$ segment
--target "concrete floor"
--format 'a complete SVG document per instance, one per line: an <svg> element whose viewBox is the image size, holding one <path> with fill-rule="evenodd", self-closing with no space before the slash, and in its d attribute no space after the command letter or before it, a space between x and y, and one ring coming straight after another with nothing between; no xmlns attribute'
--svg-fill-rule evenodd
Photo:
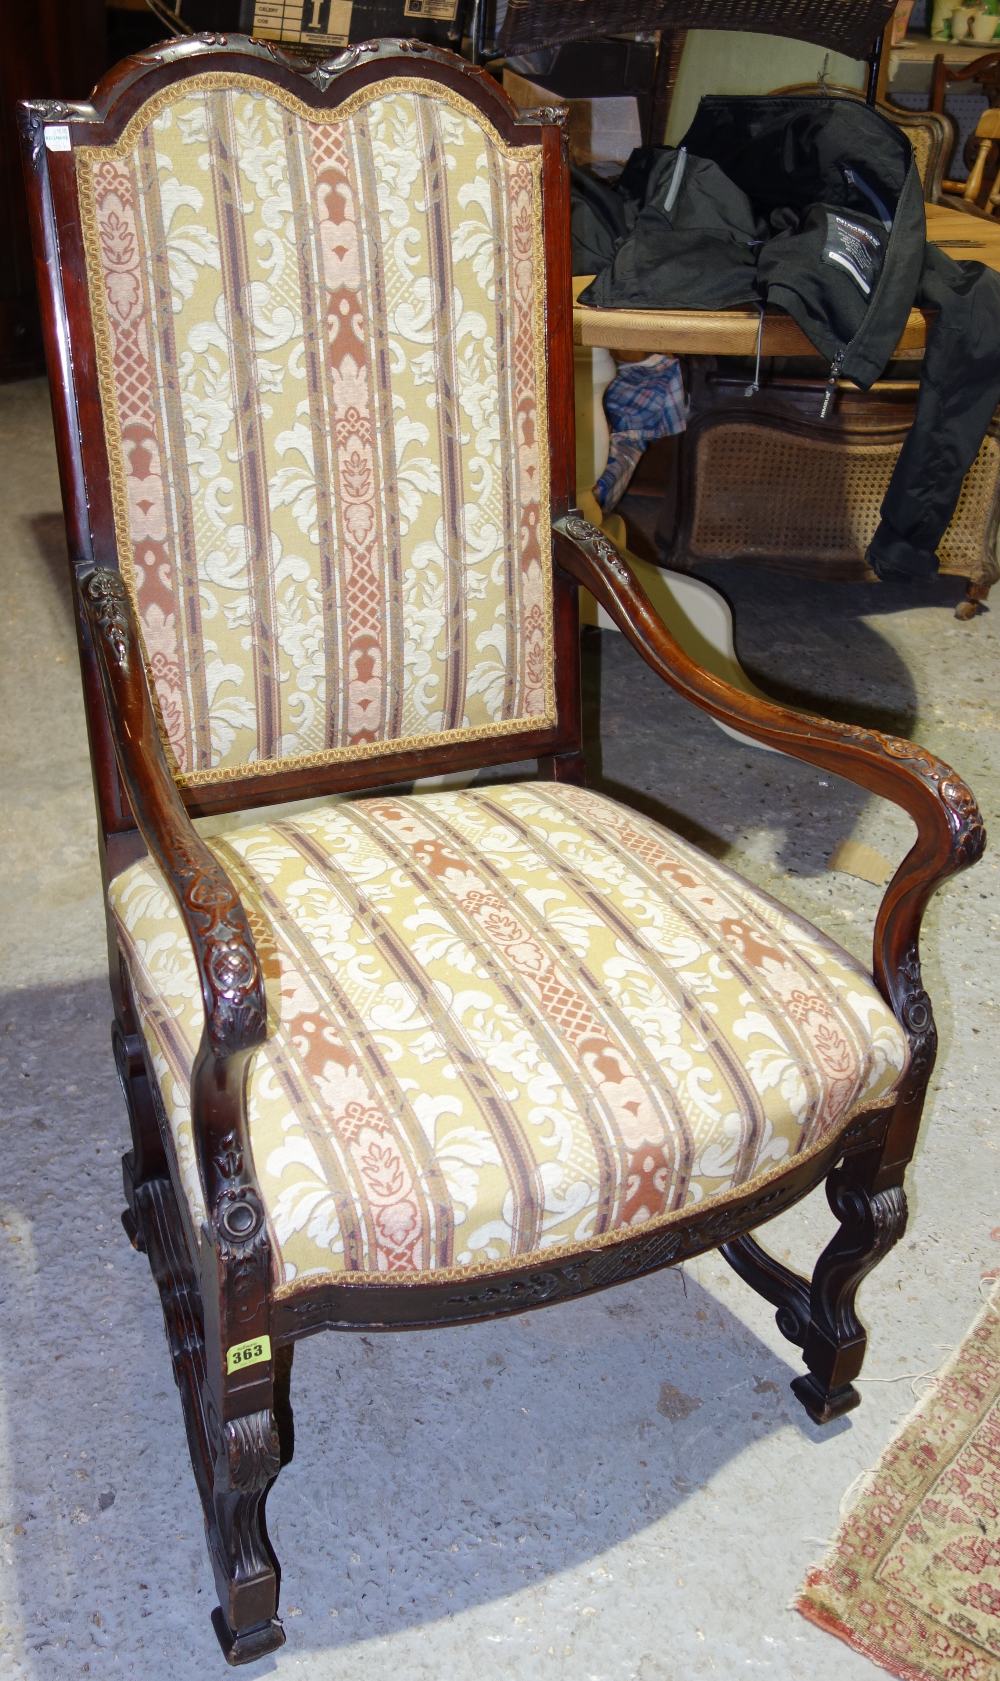
<svg viewBox="0 0 1000 1681"><path fill-rule="evenodd" d="M822 1551L848 1487L873 1462L914 1400L911 1380L938 1367L978 1311L982 1275L998 1265L996 854L941 893L926 923L926 970L943 1037L924 1145L912 1176L911 1229L862 1294L872 1339L861 1411L824 1433L812 1427L787 1392L797 1366L768 1309L714 1256L611 1293L494 1326L396 1337L313 1338L296 1355L297 1452L270 1499L271 1532L284 1567L282 1602L289 1644L253 1673L331 1681L418 1681L475 1675L478 1681L687 1681L734 1675L861 1681L876 1670L788 1609L805 1569ZM45 390L38 382L0 390L4 594L0 703L5 724L2 1004L3 1176L0 1191L0 1676L3 1681L124 1676L184 1681L224 1672L208 1619L214 1594L152 1280L121 1234L118 1164L127 1129L108 1044L109 1009L89 776ZM907 844L908 820L810 768L744 748L671 696L606 632L599 663L589 656L610 787L645 801L864 954L878 890L826 867L837 841L854 835L895 858ZM733 568L715 573L735 603L740 650L760 683L773 680L843 714L912 734L952 760L973 783L989 818L998 805L997 615L956 623L954 580L919 592L799 582ZM774 1246L807 1267L831 1225L820 1198L770 1228Z"/></svg>

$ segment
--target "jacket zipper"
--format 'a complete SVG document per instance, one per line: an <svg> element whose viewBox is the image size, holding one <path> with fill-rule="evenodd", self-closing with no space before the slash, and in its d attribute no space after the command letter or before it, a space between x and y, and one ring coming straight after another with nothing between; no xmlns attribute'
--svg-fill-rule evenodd
<svg viewBox="0 0 1000 1681"><path fill-rule="evenodd" d="M893 224L893 218L886 205L871 186L852 168L841 165L841 169L846 181L858 191L869 203L887 231L891 231Z"/></svg>
<svg viewBox="0 0 1000 1681"><path fill-rule="evenodd" d="M826 420L830 412L835 395L837 382L840 375L846 353L847 346L840 346L836 352L830 366L829 373L824 392L820 414L820 420Z"/></svg>
<svg viewBox="0 0 1000 1681"><path fill-rule="evenodd" d="M663 210L668 216L672 211L679 195L687 163L688 154L686 146L681 146L678 150L673 171L663 205Z"/></svg>
<svg viewBox="0 0 1000 1681"><path fill-rule="evenodd" d="M756 340L756 354L754 375L751 383L745 387L744 394L745 398L750 398L759 393L765 311L765 303L759 302L759 315Z"/></svg>

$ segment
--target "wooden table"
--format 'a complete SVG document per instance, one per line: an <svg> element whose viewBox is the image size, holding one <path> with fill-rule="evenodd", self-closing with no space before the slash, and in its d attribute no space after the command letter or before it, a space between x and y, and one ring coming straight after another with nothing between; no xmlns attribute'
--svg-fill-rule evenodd
<svg viewBox="0 0 1000 1681"><path fill-rule="evenodd" d="M756 354L759 317L757 309L735 308L720 310L593 309L574 302L574 338L577 345L625 351L668 352L680 355L751 357ZM977 259L1000 272L1000 224L940 205L926 205L927 237L952 257ZM816 357L818 353L793 320L781 311L768 311L765 316L762 350L764 356ZM927 312L915 309L910 313L895 355L913 357L922 354L926 340ZM574 279L574 301L589 282L590 276Z"/></svg>
<svg viewBox="0 0 1000 1681"><path fill-rule="evenodd" d="M601 391L616 371L609 351L752 358L756 354L759 317L757 309L683 310L592 309L575 302L591 277L574 278L574 341L578 347L578 383L581 376L580 361L589 351L604 362L603 377L587 382L586 402L578 385L578 434L592 395L599 411ZM631 557L636 570L661 615L693 657L720 676L751 693L756 692L736 657L731 613L721 593L705 582ZM1000 271L1000 224L940 205L925 205L928 237L956 259L974 258ZM776 310L765 313L762 355L819 358L817 350L788 315ZM919 357L925 349L929 311L912 310L898 344L896 356ZM579 489L586 490L599 476L607 456L607 433L602 412L594 416L594 473ZM586 498L587 515L606 525L610 535L624 545L624 524L614 513L603 521L593 497Z"/></svg>

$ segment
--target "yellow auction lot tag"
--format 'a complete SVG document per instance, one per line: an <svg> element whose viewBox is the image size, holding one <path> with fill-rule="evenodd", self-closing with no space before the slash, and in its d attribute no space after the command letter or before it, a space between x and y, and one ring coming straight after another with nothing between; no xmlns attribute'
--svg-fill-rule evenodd
<svg viewBox="0 0 1000 1681"><path fill-rule="evenodd" d="M232 1374L259 1363L271 1361L271 1345L269 1335L264 1335L230 1347L227 1351L227 1374Z"/></svg>

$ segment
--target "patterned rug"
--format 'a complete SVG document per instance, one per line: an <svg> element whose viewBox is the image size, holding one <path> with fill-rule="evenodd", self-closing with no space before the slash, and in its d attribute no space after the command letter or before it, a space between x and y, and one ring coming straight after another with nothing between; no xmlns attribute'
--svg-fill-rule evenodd
<svg viewBox="0 0 1000 1681"><path fill-rule="evenodd" d="M935 1385L885 1453L841 1527L824 1565L810 1571L797 1605L802 1614L905 1681L1000 1681L1000 1294L998 1290Z"/></svg>

